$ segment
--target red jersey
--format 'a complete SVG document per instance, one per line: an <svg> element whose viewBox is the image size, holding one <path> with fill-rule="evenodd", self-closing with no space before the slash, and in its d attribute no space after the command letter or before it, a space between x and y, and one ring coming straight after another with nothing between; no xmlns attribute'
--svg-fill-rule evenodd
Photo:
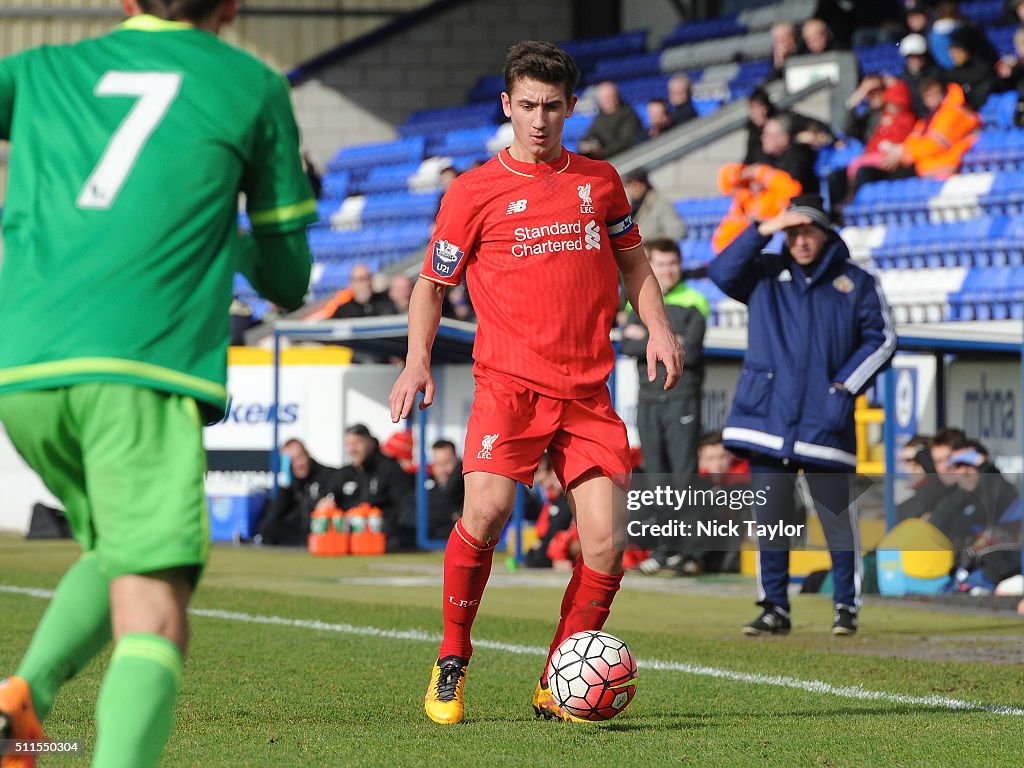
<svg viewBox="0 0 1024 768"><path fill-rule="evenodd" d="M464 274L479 324L474 348L475 372L507 377L543 395L561 399L588 398L605 385L615 360L609 337L618 303L618 268L613 253L642 245L620 177L610 163L581 157L564 149L556 162L535 164L516 161L506 149L482 166L458 177L444 196L421 276L444 286L458 285Z"/></svg>

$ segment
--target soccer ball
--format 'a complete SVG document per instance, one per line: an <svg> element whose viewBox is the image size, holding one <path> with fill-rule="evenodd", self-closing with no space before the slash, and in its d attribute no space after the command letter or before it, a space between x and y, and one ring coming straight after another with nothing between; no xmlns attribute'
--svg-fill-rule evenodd
<svg viewBox="0 0 1024 768"><path fill-rule="evenodd" d="M601 631L589 630L575 633L564 640L553 654L548 669L548 676L551 692L556 702L571 715L590 721L601 721L613 718L627 707L634 697L637 681L637 665L629 649L622 640Z"/></svg>

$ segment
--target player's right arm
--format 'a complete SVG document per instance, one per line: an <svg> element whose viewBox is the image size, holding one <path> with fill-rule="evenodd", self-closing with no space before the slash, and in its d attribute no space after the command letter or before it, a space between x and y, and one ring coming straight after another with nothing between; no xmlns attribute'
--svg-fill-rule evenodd
<svg viewBox="0 0 1024 768"><path fill-rule="evenodd" d="M467 255L475 244L479 235L481 224L478 208L462 179L457 178L442 199L432 240L426 254L420 278L415 284L410 301L408 327L408 349L406 365L392 389L390 399L392 420L396 423L410 414L418 391L424 393L420 406L421 411L432 404L434 396L434 384L430 369L431 348L440 322L445 287L454 287L461 282Z"/></svg>
<svg viewBox="0 0 1024 768"><path fill-rule="evenodd" d="M423 392L424 397L419 409L424 409L432 404L434 396L434 383L430 369L431 349L441 317L442 303L445 289L443 285L421 277L415 284L410 301L408 317L408 352L405 367L395 383L390 396L391 418L394 423L409 416L418 392Z"/></svg>

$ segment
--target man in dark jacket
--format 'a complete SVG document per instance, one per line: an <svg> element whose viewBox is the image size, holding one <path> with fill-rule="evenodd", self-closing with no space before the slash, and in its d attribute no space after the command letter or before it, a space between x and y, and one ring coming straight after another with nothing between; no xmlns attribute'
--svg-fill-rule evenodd
<svg viewBox="0 0 1024 768"><path fill-rule="evenodd" d="M284 443L281 449L282 457L287 457L292 481L279 489L277 495L269 504L260 521L258 532L262 543L268 545L305 546L310 527L310 514L317 504L329 491L329 484L337 469L320 464L311 458L303 442L293 438Z"/></svg>
<svg viewBox="0 0 1024 768"><path fill-rule="evenodd" d="M637 144L643 136L643 123L631 105L622 102L617 86L613 82L607 81L599 84L596 88L596 98L599 111L579 144L579 154L596 159L607 159Z"/></svg>
<svg viewBox="0 0 1024 768"><path fill-rule="evenodd" d="M647 242L648 257L662 292L667 317L672 331L684 349L686 364L677 386L673 390L664 391L664 368L659 368L659 376L650 382L647 372L647 348L648 332L635 311L631 312L624 327L620 353L637 358L639 386L637 424L644 460L643 465L645 473L671 476L675 487L684 489L697 469L697 443L702 430L700 405L704 373L703 346L708 310L708 300L698 291L686 285L681 278L681 260L679 245L673 240L662 238ZM639 568L646 573L654 573L666 564L673 552L659 547Z"/></svg>
<svg viewBox="0 0 1024 768"><path fill-rule="evenodd" d="M413 491L414 477L403 470L399 463L381 453L377 441L365 425L356 424L345 430L345 447L351 463L336 471L330 483L330 490L339 509L348 510L364 502L380 509L389 552L414 548L416 542Z"/></svg>
<svg viewBox="0 0 1024 768"><path fill-rule="evenodd" d="M768 528L792 517L794 482L802 469L830 547L833 569L835 616L832 631L838 635L855 634L860 603L860 558L855 510L851 508L851 474L856 470L854 400L890 362L896 346L894 326L876 277L851 260L847 247L830 226L819 195L799 195L779 216L749 227L710 264L710 277L727 295L749 306L748 348L723 437L727 448L750 458L752 491L763 491L765 503L754 505L759 537L759 596L763 614L742 629L748 635L783 634L790 630L789 575L789 538ZM763 250L775 234L785 231L785 244L779 254Z"/></svg>

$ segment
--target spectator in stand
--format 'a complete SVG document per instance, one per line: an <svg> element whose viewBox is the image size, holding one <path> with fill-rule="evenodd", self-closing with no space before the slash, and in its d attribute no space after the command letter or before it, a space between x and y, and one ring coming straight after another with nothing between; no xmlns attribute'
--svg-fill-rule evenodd
<svg viewBox="0 0 1024 768"><path fill-rule="evenodd" d="M407 315L413 287L413 282L409 276L403 273L396 273L391 278L389 282L387 295L389 303L386 307L386 314L396 314Z"/></svg>
<svg viewBox="0 0 1024 768"><path fill-rule="evenodd" d="M599 111L593 120L588 130L579 143L579 154L596 159L607 159L637 144L644 132L641 120L631 105L622 102L617 85L610 81L605 81L596 86L596 99Z"/></svg>
<svg viewBox="0 0 1024 768"><path fill-rule="evenodd" d="M381 510L388 552L414 549L416 544L415 527L415 506L413 496L413 478L394 460L381 453L376 439L364 424L356 424L345 430L344 443L350 462L335 472L328 485L338 509L347 510L365 502Z"/></svg>
<svg viewBox="0 0 1024 768"><path fill-rule="evenodd" d="M958 2L947 0L936 5L936 17L927 35L929 48L938 64L944 69L952 70L958 66L950 50L955 32L960 35L960 45L968 44L975 56L993 66L998 59L998 54L984 32L962 16Z"/></svg>
<svg viewBox="0 0 1024 768"><path fill-rule="evenodd" d="M652 139L656 138L676 125L674 117L668 106L668 102L660 98L656 98L648 101L646 108L648 123L647 138Z"/></svg>
<svg viewBox="0 0 1024 768"><path fill-rule="evenodd" d="M927 36L931 26L933 13L928 0L905 0L904 4L906 9L905 21L906 27L909 33L915 33Z"/></svg>
<svg viewBox="0 0 1024 768"><path fill-rule="evenodd" d="M680 125L699 116L692 102L692 81L685 73L678 73L669 78L667 85L667 98L675 125Z"/></svg>
<svg viewBox="0 0 1024 768"><path fill-rule="evenodd" d="M427 481L428 497L428 536L433 539L448 540L456 521L462 516L465 492L461 461L458 456L455 444L448 440L443 439L435 441L431 447L431 474Z"/></svg>
<svg viewBox="0 0 1024 768"><path fill-rule="evenodd" d="M337 318L355 318L388 314L388 300L386 294L378 293L373 290L373 274L369 267L362 263L357 263L351 268L349 289L351 293L349 300L343 303L333 312L332 317Z"/></svg>
<svg viewBox="0 0 1024 768"><path fill-rule="evenodd" d="M408 430L401 430L394 433L385 440L384 444L380 446L380 450L383 455L396 461L407 474L415 474L417 467L414 458L414 446L412 432Z"/></svg>
<svg viewBox="0 0 1024 768"><path fill-rule="evenodd" d="M541 509L534 527L539 540L524 553L524 565L529 568L553 568L553 560L549 551L550 544L558 533L570 530L573 520L572 511L563 489L552 467L550 458L546 452L540 460L534 478L534 488L540 496ZM558 559L570 559L565 554Z"/></svg>
<svg viewBox="0 0 1024 768"><path fill-rule="evenodd" d="M1001 90L1010 90L1017 89L1024 78L1024 67L1021 62L1024 58L1024 26L1020 26L1015 32L1013 38L1014 53L1002 57L996 64L995 71L1001 82ZM1024 8L1024 0L1021 0L1021 7Z"/></svg>
<svg viewBox="0 0 1024 768"><path fill-rule="evenodd" d="M818 18L812 18L805 21L801 29L801 36L803 44L803 52L811 55L824 53L837 49L832 31L826 22Z"/></svg>
<svg viewBox="0 0 1024 768"><path fill-rule="evenodd" d="M835 35L838 45L843 48L870 46L898 40L903 31L904 7L898 0L873 0L869 2L854 2L850 0L819 0L813 16L826 22Z"/></svg>
<svg viewBox="0 0 1024 768"><path fill-rule="evenodd" d="M855 180L858 170L863 167L882 167L888 151L905 140L910 134L916 122L912 107L909 87L901 80L894 80L881 94L882 107L880 118L869 138L863 153L852 161L847 167L835 170L828 177L829 190L834 212L838 212L844 204L854 197L857 191L856 185L849 183Z"/></svg>
<svg viewBox="0 0 1024 768"><path fill-rule="evenodd" d="M743 161L744 165L767 162L767 158L762 149L761 136L765 122L776 114L776 110L766 90L759 86L751 94L748 99L747 144L747 150Z"/></svg>
<svg viewBox="0 0 1024 768"><path fill-rule="evenodd" d="M1018 497L1017 491L1002 475L991 461L988 450L979 441L967 439L961 447L951 453L949 460L949 472L961 493L948 496L929 517L928 521L940 530L953 542L954 552L963 554L983 533L997 531L1002 515Z"/></svg>
<svg viewBox="0 0 1024 768"><path fill-rule="evenodd" d="M790 22L777 22L771 28L772 49L771 58L772 69L768 77L769 80L782 78L784 74L785 64L789 57L798 52L798 42L795 26Z"/></svg>
<svg viewBox="0 0 1024 768"><path fill-rule="evenodd" d="M446 293L445 300L442 304L442 317L467 322L476 322L476 316L468 289L464 283L449 289Z"/></svg>
<svg viewBox="0 0 1024 768"><path fill-rule="evenodd" d="M1024 25L1015 31L1013 38L1015 54L1004 57L997 63L996 70L997 74L1001 80L1001 90L1017 90L1018 98L1013 121L1015 126L1024 128ZM1021 0L1020 8L1024 9L1024 0Z"/></svg>
<svg viewBox="0 0 1024 768"><path fill-rule="evenodd" d="M696 486L714 491L720 489L735 491L747 488L750 482L749 461L738 457L725 447L721 431L703 434L698 444L698 475ZM719 537L712 547L699 553L698 561L703 572L737 572L739 568L739 549L743 538L742 534L734 538ZM751 509L738 510L717 506L705 511L705 519L733 520L737 521L751 519Z"/></svg>
<svg viewBox="0 0 1024 768"><path fill-rule="evenodd" d="M928 115L917 123L911 133L902 143L891 146L882 152L882 157L877 167L861 167L854 176L853 185L856 190L865 183L886 179L910 178L916 175L923 178L945 179L958 171L964 155L977 139L981 126L981 116L966 102L962 88L954 82L945 87L939 80L922 81L921 93Z"/></svg>
<svg viewBox="0 0 1024 768"><path fill-rule="evenodd" d="M447 166L439 171L439 188L443 196L446 193L455 179L460 175L458 170L451 166Z"/></svg>
<svg viewBox="0 0 1024 768"><path fill-rule="evenodd" d="M291 478L290 482L281 487L265 509L258 525L258 541L265 545L306 546L310 525L310 517L313 510L329 491L330 483L337 469L323 465L311 458L302 440L293 438L285 442L281 448L281 457L287 461Z"/></svg>
<svg viewBox="0 0 1024 768"><path fill-rule="evenodd" d="M238 297L234 296L229 308L230 324L230 338L229 345L234 346L245 346L245 332L260 323L254 318L254 311L251 305Z"/></svg>
<svg viewBox="0 0 1024 768"><path fill-rule="evenodd" d="M910 89L915 114L919 117L929 113L921 98L920 87L923 80L930 79L935 79L943 77L943 71L934 60L928 50L927 41L924 35L917 33L911 33L901 40L899 46L900 53L904 60L904 69L900 76Z"/></svg>
<svg viewBox="0 0 1024 768"><path fill-rule="evenodd" d="M960 85L963 90L966 101L975 110L980 110L997 87L996 59L991 57L994 53L990 43L981 31L972 26L962 26L951 33L949 41L949 54L955 65L949 72L949 80Z"/></svg>
<svg viewBox="0 0 1024 768"><path fill-rule="evenodd" d="M966 436L962 429L950 427L941 430L928 440L917 438L910 441L904 450L903 458L907 463L908 474L911 478L915 494L900 505L898 515L901 520L911 517L919 517L927 520L934 511L944 504L955 503L948 500L951 495L962 495L957 485L956 476L949 463L951 455L968 445Z"/></svg>
<svg viewBox="0 0 1024 768"><path fill-rule="evenodd" d="M931 440L922 436L915 436L904 446L899 457L904 466L913 494L897 506L897 519L901 521L912 518L921 518L931 513L939 502L953 489L942 482L936 472L935 465L931 455Z"/></svg>
<svg viewBox="0 0 1024 768"><path fill-rule="evenodd" d="M845 106L847 112L841 127L842 133L865 144L875 130L882 116L883 98L885 83L882 76L878 74L868 74L862 78L858 86L846 101Z"/></svg>
<svg viewBox="0 0 1024 768"><path fill-rule="evenodd" d="M686 225L670 201L653 189L646 171L639 169L628 173L625 180L625 189L631 204L632 217L648 240L661 239L679 240L685 237Z"/></svg>
<svg viewBox="0 0 1024 768"><path fill-rule="evenodd" d="M939 480L948 486L955 486L955 480L950 471L949 460L954 451L960 450L966 445L967 437L963 430L955 427L948 427L937 432L929 442L929 452L934 470Z"/></svg>
<svg viewBox="0 0 1024 768"><path fill-rule="evenodd" d="M1015 25L1024 24L1024 0L1006 0L1005 5L1005 19L1004 23L1007 25Z"/></svg>
<svg viewBox="0 0 1024 768"><path fill-rule="evenodd" d="M762 129L762 150L766 159L764 163L749 165L735 163L723 165L718 178L719 189L733 198L732 206L712 236L713 251L718 254L754 221L765 221L780 213L794 196L804 193L817 193L820 183L815 173L816 151L809 146L793 140L795 118L786 112L769 118Z"/></svg>

